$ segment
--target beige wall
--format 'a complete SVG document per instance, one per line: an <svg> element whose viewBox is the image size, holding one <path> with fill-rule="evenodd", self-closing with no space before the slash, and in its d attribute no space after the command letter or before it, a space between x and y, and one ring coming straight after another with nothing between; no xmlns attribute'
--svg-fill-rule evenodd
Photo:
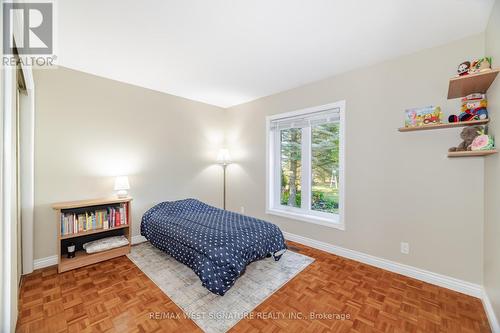
<svg viewBox="0 0 500 333"><path fill-rule="evenodd" d="M485 215L484 238L484 285L497 317L500 318L500 159L498 155L494 155L487 159L485 163ZM493 67L500 67L500 1L497 0L493 9L486 32L486 55L493 56ZM496 136L497 146L500 142L500 103L500 80L497 76L496 80L490 88L488 92L489 111L491 116L491 120L489 128L490 133Z"/></svg>
<svg viewBox="0 0 500 333"><path fill-rule="evenodd" d="M482 284L483 197L484 193L483 171L484 163L482 158L448 159L446 155L448 147L458 144L459 129L403 133L396 131L403 123L404 109L433 104L442 106L446 112L458 112L459 100L446 100L449 78L454 75L457 66L461 61L484 55L484 34L472 37L366 68L360 69L238 106L229 109L227 138L236 163L228 167L228 208L238 210L244 205L246 213L269 220L277 224L285 231L472 282ZM321 226L265 214L265 116L333 102L346 99L346 231ZM400 254L400 241L410 242L411 251L409 255Z"/></svg>
<svg viewBox="0 0 500 333"><path fill-rule="evenodd" d="M61 68L57 70L40 70L35 72L36 98L35 169L35 228L34 253L35 259L56 254L56 230L55 215L49 206L54 202L107 196L112 195L114 176L122 174L129 175L131 189L130 193L135 199L133 203L133 235L139 235L140 218L146 209L161 201L195 197L220 207L222 198L222 170L214 162L217 150L223 139L224 111L219 108L173 96L67 69Z"/></svg>

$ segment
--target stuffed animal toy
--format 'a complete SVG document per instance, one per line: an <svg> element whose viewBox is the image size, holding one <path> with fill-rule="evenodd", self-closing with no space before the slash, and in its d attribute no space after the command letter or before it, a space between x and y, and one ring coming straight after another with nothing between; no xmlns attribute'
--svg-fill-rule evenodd
<svg viewBox="0 0 500 333"><path fill-rule="evenodd" d="M486 71L491 69L492 59L491 57L486 57L474 60L470 66L469 73L472 74L481 72Z"/></svg>
<svg viewBox="0 0 500 333"><path fill-rule="evenodd" d="M462 151L471 150L471 145L475 138L482 134L484 129L480 126L466 126L462 131L460 135L460 136L463 140L457 147L453 147L449 148L448 152Z"/></svg>
<svg viewBox="0 0 500 333"><path fill-rule="evenodd" d="M480 133L473 141L471 145L471 149L472 151L483 150L490 150L495 148L495 145L494 140L492 136L485 133L484 128Z"/></svg>
<svg viewBox="0 0 500 333"><path fill-rule="evenodd" d="M469 61L465 61L460 64L457 69L458 76L462 76L470 74L474 74L489 70L491 70L492 64L492 57L485 57L477 59L476 59L472 61L472 63Z"/></svg>
<svg viewBox="0 0 500 333"><path fill-rule="evenodd" d="M460 115L450 115L448 119L449 123L465 121L488 119L487 100L484 94L477 93L475 94L471 94L463 98L462 99L462 104L461 111Z"/></svg>
<svg viewBox="0 0 500 333"><path fill-rule="evenodd" d="M461 63L458 67L457 71L459 76L467 75L469 72L469 71L471 64L469 61L464 61L466 62Z"/></svg>

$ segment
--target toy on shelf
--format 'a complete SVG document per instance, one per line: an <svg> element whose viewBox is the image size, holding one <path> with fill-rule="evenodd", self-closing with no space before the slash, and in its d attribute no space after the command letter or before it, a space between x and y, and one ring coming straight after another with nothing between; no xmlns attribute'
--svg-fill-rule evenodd
<svg viewBox="0 0 500 333"><path fill-rule="evenodd" d="M441 123L442 112L440 106L429 106L422 108L415 108L406 110L405 127L411 127L424 126L430 124L436 124Z"/></svg>
<svg viewBox="0 0 500 333"><path fill-rule="evenodd" d="M463 151L467 151L472 149L471 147L474 140L483 133L484 133L483 127L479 126L468 126L470 127L465 127L462 131L460 135L463 141L456 147L452 147L447 151L452 152Z"/></svg>
<svg viewBox="0 0 500 333"><path fill-rule="evenodd" d="M470 66L469 73L474 74L472 73L477 73L489 70L491 70L492 61L492 57L485 57L473 61Z"/></svg>
<svg viewBox="0 0 500 333"><path fill-rule="evenodd" d="M469 61L465 61L460 64L457 69L458 76L462 76L470 74L474 74L479 73L485 71L491 70L492 64L492 58L490 57L484 57L482 58L476 59L471 62Z"/></svg>
<svg viewBox="0 0 500 333"><path fill-rule="evenodd" d="M457 71L459 76L467 75L469 72L470 67L471 65L470 61L466 61L462 63L458 66L458 67Z"/></svg>
<svg viewBox="0 0 500 333"><path fill-rule="evenodd" d="M485 133L484 129L480 131L478 136L474 139L470 146L472 151L487 150L491 150L495 148L495 145L494 140L492 136Z"/></svg>
<svg viewBox="0 0 500 333"><path fill-rule="evenodd" d="M461 99L462 104L461 111L460 115L450 115L448 119L450 123L467 121L476 120L482 120L488 118L487 104L486 94L474 93L476 94L471 94Z"/></svg>

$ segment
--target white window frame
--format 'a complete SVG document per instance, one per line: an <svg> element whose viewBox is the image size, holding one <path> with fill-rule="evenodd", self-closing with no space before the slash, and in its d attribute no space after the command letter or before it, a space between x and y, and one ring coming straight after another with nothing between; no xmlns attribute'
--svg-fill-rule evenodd
<svg viewBox="0 0 500 333"><path fill-rule="evenodd" d="M265 117L266 119L266 213L288 218L312 223L338 229L345 230L345 150L346 143L345 136L345 108L346 102L343 100L333 103ZM311 201L310 195L311 183L311 154L302 154L302 171L301 175L302 187L308 189L308 191L302 191L302 207L300 208L281 205L280 198L280 181L281 177L280 154L280 137L279 132L271 131L271 122L278 119L300 116L334 109L339 109L339 123L340 127L339 132L339 203L338 214L315 211L310 209ZM311 151L311 130L302 132L302 151Z"/></svg>

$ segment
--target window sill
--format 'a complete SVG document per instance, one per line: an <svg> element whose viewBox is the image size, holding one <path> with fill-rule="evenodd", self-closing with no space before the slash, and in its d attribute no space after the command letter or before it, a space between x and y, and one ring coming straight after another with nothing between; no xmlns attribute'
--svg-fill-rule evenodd
<svg viewBox="0 0 500 333"><path fill-rule="evenodd" d="M307 222L329 227L345 231L345 226L343 223L334 221L330 219L306 214L293 212L282 209L271 208L266 210L266 213L269 214L288 218Z"/></svg>

